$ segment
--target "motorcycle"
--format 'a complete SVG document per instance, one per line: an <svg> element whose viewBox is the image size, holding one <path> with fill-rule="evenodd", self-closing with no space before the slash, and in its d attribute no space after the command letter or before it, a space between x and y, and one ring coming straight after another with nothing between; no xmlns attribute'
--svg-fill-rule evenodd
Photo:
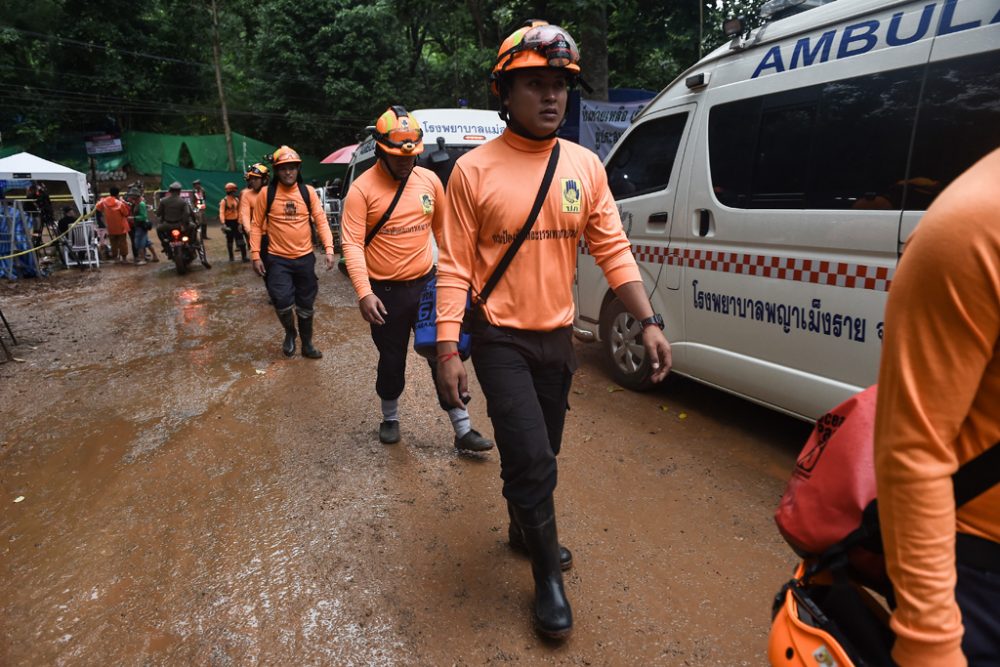
<svg viewBox="0 0 1000 667"><path fill-rule="evenodd" d="M203 243L195 243L188 234L179 229L174 229L170 231L169 247L178 275L186 274L190 264L195 258L199 258L206 269L211 269Z"/></svg>

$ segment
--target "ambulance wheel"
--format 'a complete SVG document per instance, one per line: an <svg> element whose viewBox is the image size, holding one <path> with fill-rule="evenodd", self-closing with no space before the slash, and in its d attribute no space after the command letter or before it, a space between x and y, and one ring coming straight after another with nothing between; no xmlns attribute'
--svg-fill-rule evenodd
<svg viewBox="0 0 1000 667"><path fill-rule="evenodd" d="M646 391L653 385L650 379L650 368L641 339L642 328L638 320L629 313L622 302L616 298L609 303L602 314L600 325L604 350L610 366L612 375L617 384L634 391Z"/></svg>

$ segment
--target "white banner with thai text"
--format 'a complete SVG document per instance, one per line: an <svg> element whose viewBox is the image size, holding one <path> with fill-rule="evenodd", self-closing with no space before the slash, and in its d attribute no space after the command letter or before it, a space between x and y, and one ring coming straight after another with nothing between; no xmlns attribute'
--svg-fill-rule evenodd
<svg viewBox="0 0 1000 667"><path fill-rule="evenodd" d="M627 129L633 120L650 100L628 103L608 102L580 99L580 126L579 143L595 152L603 160L609 152L611 148Z"/></svg>

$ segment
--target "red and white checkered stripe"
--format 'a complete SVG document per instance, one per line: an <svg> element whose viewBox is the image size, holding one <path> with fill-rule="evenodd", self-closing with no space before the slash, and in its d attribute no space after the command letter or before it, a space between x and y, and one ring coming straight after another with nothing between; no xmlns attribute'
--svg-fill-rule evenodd
<svg viewBox="0 0 1000 667"><path fill-rule="evenodd" d="M703 250L671 249L661 246L632 245L632 251L637 261L644 263L682 265L703 270L716 271L851 288L879 291L889 291L895 268L800 258ZM581 239L580 254L590 254L586 245Z"/></svg>

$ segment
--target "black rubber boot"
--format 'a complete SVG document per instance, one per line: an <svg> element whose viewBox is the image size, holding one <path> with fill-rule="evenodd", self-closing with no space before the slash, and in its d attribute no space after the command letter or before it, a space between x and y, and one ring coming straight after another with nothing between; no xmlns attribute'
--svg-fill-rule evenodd
<svg viewBox="0 0 1000 667"><path fill-rule="evenodd" d="M287 357L293 356L295 352L296 340L296 331L293 311L294 307L291 306L284 310L276 310L278 318L285 330L285 337L282 346L282 353Z"/></svg>
<svg viewBox="0 0 1000 667"><path fill-rule="evenodd" d="M553 500L550 496L534 508L526 509L512 504L513 512L529 550L535 586L535 602L534 619L538 632L543 636L554 639L564 639L571 633L573 624L571 608L564 592Z"/></svg>
<svg viewBox="0 0 1000 667"><path fill-rule="evenodd" d="M508 501L507 505L510 521L508 533L509 545L512 549L526 556L530 555L521 530L516 521L513 508L513 504ZM573 562L572 552L567 548L560 544L559 551L560 570L566 571L572 568Z"/></svg>
<svg viewBox="0 0 1000 667"><path fill-rule="evenodd" d="M302 344L301 349L302 356L313 359L317 359L322 358L322 353L312 345L313 325L313 310L298 309L297 314L298 326Z"/></svg>

